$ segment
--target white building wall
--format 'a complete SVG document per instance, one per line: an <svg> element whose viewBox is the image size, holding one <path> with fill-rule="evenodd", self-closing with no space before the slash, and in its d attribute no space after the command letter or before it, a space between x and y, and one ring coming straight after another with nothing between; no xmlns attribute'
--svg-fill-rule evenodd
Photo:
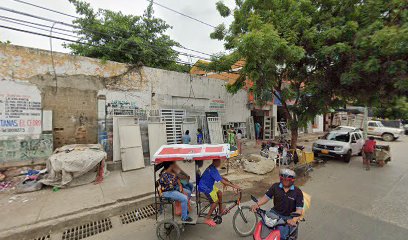
<svg viewBox="0 0 408 240"><path fill-rule="evenodd" d="M316 128L313 128L313 133L319 133L324 131L324 119L323 115L319 115L315 117L315 120Z"/></svg>
<svg viewBox="0 0 408 240"><path fill-rule="evenodd" d="M228 93L225 86L226 82L221 80L208 78L199 76L191 76L188 74L175 72L152 68L144 67L143 70L146 77L151 84L152 99L151 102L152 107L157 109L162 108L185 109L190 113L200 113L216 111L222 119L222 123L233 122L246 122L250 115L250 111L247 107L247 92L243 90L234 95Z"/></svg>

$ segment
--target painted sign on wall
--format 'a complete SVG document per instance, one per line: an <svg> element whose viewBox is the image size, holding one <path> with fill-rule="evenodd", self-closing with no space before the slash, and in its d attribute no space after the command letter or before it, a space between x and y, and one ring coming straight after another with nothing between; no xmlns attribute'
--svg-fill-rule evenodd
<svg viewBox="0 0 408 240"><path fill-rule="evenodd" d="M210 107L209 105L210 110L217 111L224 111L225 109L225 101L221 99L214 99L210 101Z"/></svg>
<svg viewBox="0 0 408 240"><path fill-rule="evenodd" d="M28 83L2 80L0 83L0 134L3 136L32 135L40 135L42 130L41 105L41 97L39 89L35 86Z"/></svg>

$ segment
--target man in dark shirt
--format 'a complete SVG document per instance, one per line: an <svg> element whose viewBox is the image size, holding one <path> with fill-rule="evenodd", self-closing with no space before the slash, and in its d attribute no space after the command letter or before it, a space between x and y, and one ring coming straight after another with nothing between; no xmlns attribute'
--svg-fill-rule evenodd
<svg viewBox="0 0 408 240"><path fill-rule="evenodd" d="M259 207L267 203L269 200L273 199L274 207L270 210L282 218L286 220L289 226L279 226L278 228L281 233L281 239L287 239L289 233L291 229L289 228L296 226L298 221L299 221L299 217L291 217L290 214L294 212L298 213L300 216L303 212L304 201L303 198L303 193L298 187L294 186L294 181L296 177L295 172L289 169L281 169L280 174L280 183L274 183L265 194L259 201L258 203L252 206L252 211L256 211Z"/></svg>

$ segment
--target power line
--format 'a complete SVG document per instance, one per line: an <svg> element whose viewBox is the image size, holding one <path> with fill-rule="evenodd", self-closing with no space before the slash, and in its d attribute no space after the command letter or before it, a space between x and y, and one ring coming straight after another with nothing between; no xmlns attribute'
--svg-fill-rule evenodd
<svg viewBox="0 0 408 240"><path fill-rule="evenodd" d="M147 0L147 1L152 3L156 5L166 9L170 11L174 12L178 14L193 20L205 25L210 26L208 27L216 28L216 26L212 25L201 20L190 16L176 10L175 10L163 5L156 2L155 1Z"/></svg>
<svg viewBox="0 0 408 240"><path fill-rule="evenodd" d="M0 15L1 18L15 21L26 23L34 25L44 27L49 28L52 27L47 25L34 22L27 21L20 19L4 16L2 16ZM54 27L54 29L55 29L71 33L74 33L74 31L66 29ZM78 38L78 36L74 36L77 38Z"/></svg>
<svg viewBox="0 0 408 240"><path fill-rule="evenodd" d="M182 46L175 46L179 48L180 48L194 52L209 56L213 57L215 55L206 53L199 51L195 50Z"/></svg>
<svg viewBox="0 0 408 240"><path fill-rule="evenodd" d="M56 13L73 18L77 19L80 17L75 16L62 12L52 9L48 8L38 5L25 1L19 0L11 0L13 1L35 7L52 12ZM195 20L210 26L215 28L215 27L209 24L202 22L202 21L189 16L171 9L160 4L156 3L153 0L152 3L165 8L169 10L177 12L177 13ZM206 53L188 48L187 48L183 46L178 47L180 48L194 52L209 56L214 56L214 55ZM149 2L151 1L149 0L148 0Z"/></svg>
<svg viewBox="0 0 408 240"><path fill-rule="evenodd" d="M110 37L108 34L97 31L90 29L78 27L78 26L60 21L57 21L52 19L46 18L28 13L19 11L13 9L2 7L0 7L0 10L2 10L26 16L33 18L39 19L45 21L56 23L74 28L83 30L91 32L98 34L104 35ZM182 52L178 51L172 50L181 55L187 56L191 56L200 59L202 59L210 61L210 59ZM159 49L154 45L149 43L149 45L153 48ZM121 37L119 38L127 40L126 38Z"/></svg>
<svg viewBox="0 0 408 240"><path fill-rule="evenodd" d="M28 24L26 24L16 21L5 19L4 17L0 16L0 21L8 22L10 23L17 24L23 26L29 27L35 29L41 30L43 31L47 31L48 33L49 29L45 29L40 27L32 26ZM78 37L73 35L57 32L58 31L53 31L53 33L54 33L70 37L76 38ZM49 26L46 27L50 28ZM44 26L46 26L45 24Z"/></svg>
<svg viewBox="0 0 408 240"><path fill-rule="evenodd" d="M57 39L59 40L66 41L79 44L86 45L94 47L100 47L94 45L81 42L73 40L60 37L56 36L53 36L41 33L29 31L28 30L20 29L12 27L1 25L0 24L0 28L3 28L20 32L22 32L30 34L37 35L49 38ZM161 58L161 60L163 60L171 62L175 62L180 64L187 65L191 66L191 64L186 62L177 60L173 60ZM128 53L128 51L120 50L121 49L116 49L105 46L105 48L116 51L124 53Z"/></svg>
<svg viewBox="0 0 408 240"><path fill-rule="evenodd" d="M35 7L49 11L63 15L73 18L78 18L78 17L62 12L52 9L40 6L35 4L20 0L11 0L22 4L24 4L29 5Z"/></svg>

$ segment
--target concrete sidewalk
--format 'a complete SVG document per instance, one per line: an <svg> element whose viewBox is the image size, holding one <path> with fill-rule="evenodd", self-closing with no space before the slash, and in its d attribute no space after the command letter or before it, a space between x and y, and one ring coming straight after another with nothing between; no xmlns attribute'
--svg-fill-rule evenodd
<svg viewBox="0 0 408 240"><path fill-rule="evenodd" d="M9 232L18 232L18 229L28 229L34 224L39 224L62 218L66 218L74 214L85 214L99 208L105 207L148 196L154 192L153 173L153 166L143 169L126 172L114 171L109 173L101 184L91 184L64 189L54 192L48 187L42 190L36 192L21 194L0 194L0 217L1 221L0 228L0 239Z"/></svg>

